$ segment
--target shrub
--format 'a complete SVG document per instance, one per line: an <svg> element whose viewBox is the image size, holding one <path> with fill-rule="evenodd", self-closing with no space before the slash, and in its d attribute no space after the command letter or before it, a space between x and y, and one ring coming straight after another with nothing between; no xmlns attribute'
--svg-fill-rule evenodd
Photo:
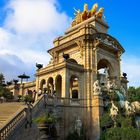
<svg viewBox="0 0 140 140"><path fill-rule="evenodd" d="M26 95L24 98L24 100L26 103L28 102L32 103L30 102L33 102L33 98L29 95Z"/></svg>
<svg viewBox="0 0 140 140"><path fill-rule="evenodd" d="M52 114L46 113L48 114L45 114L36 118L34 121L38 123L56 123L57 121L54 115Z"/></svg>
<svg viewBox="0 0 140 140"><path fill-rule="evenodd" d="M4 94L3 92L3 97L7 99L13 99L14 98L13 94L6 89L5 90Z"/></svg>
<svg viewBox="0 0 140 140"><path fill-rule="evenodd" d="M100 122L101 128L105 128L113 125L113 122L110 116L109 117L109 113L104 113L102 117L101 118Z"/></svg>
<svg viewBox="0 0 140 140"><path fill-rule="evenodd" d="M139 130L136 129L132 127L127 127L121 128L115 127L117 128L111 128L107 130L109 131L104 132L101 137L100 140L139 140L140 136Z"/></svg>
<svg viewBox="0 0 140 140"><path fill-rule="evenodd" d="M70 132L67 137L66 140L85 140L86 139L84 135L79 136L77 132L75 131L71 132Z"/></svg>

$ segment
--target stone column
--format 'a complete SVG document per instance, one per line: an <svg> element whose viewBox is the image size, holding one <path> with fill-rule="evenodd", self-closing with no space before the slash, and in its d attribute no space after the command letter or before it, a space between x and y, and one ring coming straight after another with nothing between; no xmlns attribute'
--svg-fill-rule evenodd
<svg viewBox="0 0 140 140"><path fill-rule="evenodd" d="M121 83L121 58L122 52L120 51L118 51L117 56L118 66L119 67L118 70L117 85L120 87Z"/></svg>
<svg viewBox="0 0 140 140"><path fill-rule="evenodd" d="M24 84L22 84L24 83L20 84L19 95L22 95L23 97L24 93L23 90L24 92Z"/></svg>
<svg viewBox="0 0 140 140"><path fill-rule="evenodd" d="M92 111L93 109L92 114L92 121L93 119L92 124L93 122L92 126L91 139L89 140L99 140L100 136L100 130L101 132L100 127L100 119L103 113L103 101L102 97L98 95L96 97L94 94L92 101Z"/></svg>
<svg viewBox="0 0 140 140"><path fill-rule="evenodd" d="M85 62L84 69L85 67L84 78L84 88L85 86L84 96L86 100L85 100L84 104L86 107L84 110L85 114L86 114L84 118L85 121L86 119L86 123L85 125L87 128L87 137L88 135L90 139L91 128L92 124L92 117L91 119L92 114L92 110L91 106L92 102L91 103L92 87L92 56L93 58L92 53L92 43L88 40L86 40L85 43L85 53L84 51L85 55L84 53L85 57L84 55Z"/></svg>
<svg viewBox="0 0 140 140"><path fill-rule="evenodd" d="M39 86L39 76L36 76L36 92L38 93L40 87ZM37 71L38 73L38 70Z"/></svg>
<svg viewBox="0 0 140 140"><path fill-rule="evenodd" d="M62 77L62 93L61 97L64 98L66 97L66 76L65 73Z"/></svg>

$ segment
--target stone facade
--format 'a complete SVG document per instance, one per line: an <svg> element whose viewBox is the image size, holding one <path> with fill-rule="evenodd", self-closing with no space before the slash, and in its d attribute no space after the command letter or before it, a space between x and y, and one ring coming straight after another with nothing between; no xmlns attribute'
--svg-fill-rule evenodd
<svg viewBox="0 0 140 140"><path fill-rule="evenodd" d="M79 117L82 121L83 125L86 129L87 137L92 140L94 139L98 139L100 134L100 122L99 124L100 117L103 112L103 106L102 97L98 96L93 96L93 83L97 80L98 76L98 70L102 68L109 67L109 76L111 80L115 79L117 85L120 86L120 78L121 74L120 67L120 57L124 50L117 40L107 34L108 25L102 20L95 17L91 17L91 18L73 27L71 27L66 31L65 35L54 40L54 48L47 51L53 56L48 66L37 71L36 76L37 76L36 83L36 90L37 90L44 85L41 85L42 81L45 81L46 87L49 88L49 82L51 81L52 86L55 91L57 96L66 99L64 100L63 113L64 129L62 130L64 133L64 138L68 134L72 127L73 122ZM78 82L78 95L76 99L72 95L74 91L72 88L72 78ZM61 90L58 94L56 87L59 82L60 82L59 86L61 86ZM69 54L69 59L67 60L64 59L64 54ZM59 78L59 80L56 79Z"/></svg>
<svg viewBox="0 0 140 140"><path fill-rule="evenodd" d="M62 111L61 115L62 119L61 126L63 126L59 132L61 139L65 139L67 135L72 128L76 119L80 118L85 129L86 135L90 140L99 139L100 133L100 117L103 112L103 104L102 97L98 96L94 96L93 91L93 84L99 77L98 70L104 68L108 68L108 74L111 81L115 80L118 87L120 87L122 81L125 89L127 86L127 80L121 78L120 62L122 53L124 53L124 49L116 39L109 35L107 33L109 27L105 21L94 16L70 28L66 31L64 36L59 37L54 40L54 47L47 51L52 57L47 67L37 70L36 75L36 81L28 84L20 85L20 94L24 96L26 89L36 90L38 92L41 87L42 91L45 87L47 89L49 94L52 95L56 90L56 95L62 102ZM68 54L68 59L63 56Z"/></svg>

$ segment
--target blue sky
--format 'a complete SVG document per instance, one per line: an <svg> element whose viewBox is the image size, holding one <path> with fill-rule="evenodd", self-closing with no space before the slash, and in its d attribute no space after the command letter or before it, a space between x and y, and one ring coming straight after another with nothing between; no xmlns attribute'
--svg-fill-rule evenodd
<svg viewBox="0 0 140 140"><path fill-rule="evenodd" d="M25 72L33 78L35 71L35 63L37 62L42 63L46 66L49 61L50 56L45 51L53 46L52 43L53 39L59 35L62 35L69 26L74 16L73 14L74 12L73 8L80 9L82 10L84 3L88 3L90 9L94 3L98 3L100 7L104 7L105 9L104 14L108 23L110 27L108 33L115 37L122 45L126 51L122 58L122 72L128 73L128 79L131 83L128 85L139 86L140 84L140 54L139 56L140 50L140 16L139 11L140 1L138 0L88 0L31 0L0 0L0 64L0 72L4 72L6 79L10 80L14 78L19 74Z"/></svg>

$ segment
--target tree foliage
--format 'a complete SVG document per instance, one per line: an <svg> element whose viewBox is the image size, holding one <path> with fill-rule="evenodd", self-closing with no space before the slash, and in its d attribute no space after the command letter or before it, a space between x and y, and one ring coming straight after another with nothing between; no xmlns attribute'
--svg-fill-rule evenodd
<svg viewBox="0 0 140 140"><path fill-rule="evenodd" d="M109 109L106 109L100 120L100 124L101 124L102 131L101 135L100 140L139 140L140 138L140 134L139 130L135 128L136 124L135 123L135 116L133 115L127 116L125 113L125 109L120 107L118 98L114 90L114 94L113 92L109 94L110 98L109 99L113 101L115 105L118 109L118 114L115 121L113 122L110 116L110 110L111 106L109 105L112 103L109 103L107 107ZM130 102L139 101L140 103L140 87L134 88L136 87L129 87L128 92L128 101Z"/></svg>
<svg viewBox="0 0 140 140"><path fill-rule="evenodd" d="M129 87L128 92L128 100L131 102L135 101L139 101L140 103L140 87L134 88L136 87Z"/></svg>
<svg viewBox="0 0 140 140"><path fill-rule="evenodd" d="M1 73L0 74L0 86L2 87L5 81L4 75Z"/></svg>
<svg viewBox="0 0 140 140"><path fill-rule="evenodd" d="M125 127L121 128L117 127L113 127L111 128L107 131L106 132L105 134L104 132L100 139L101 140L139 140L140 138L140 134L139 130L136 129L132 127Z"/></svg>
<svg viewBox="0 0 140 140"><path fill-rule="evenodd" d="M13 99L13 95L10 91L9 89L8 89L4 86L5 80L4 76L1 72L0 74L0 97L2 97L2 96L7 99Z"/></svg>

